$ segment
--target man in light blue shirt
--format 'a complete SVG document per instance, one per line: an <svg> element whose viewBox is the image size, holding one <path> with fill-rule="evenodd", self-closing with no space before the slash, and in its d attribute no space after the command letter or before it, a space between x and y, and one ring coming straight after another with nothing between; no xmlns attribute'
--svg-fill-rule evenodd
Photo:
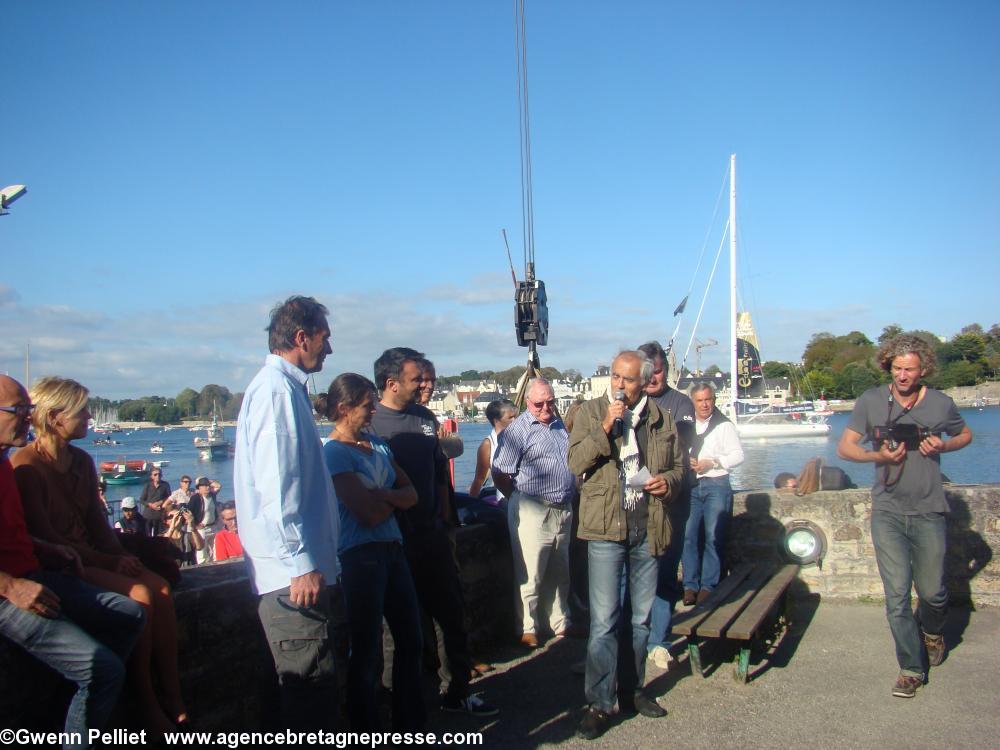
<svg viewBox="0 0 1000 750"><path fill-rule="evenodd" d="M337 543L339 528L337 502L314 421L306 384L309 373L320 372L325 358L331 351L327 309L313 298L296 296L273 308L268 329L270 354L245 392L237 425L234 483L240 520L240 534L254 592L260 596L258 612L273 655L280 686L283 724L286 728L307 731L333 729L332 720L337 713L337 691L334 669L331 604L337 577Z"/></svg>
<svg viewBox="0 0 1000 750"><path fill-rule="evenodd" d="M544 580L550 580L554 592L548 627L557 636L566 635L568 626L569 552L573 499L577 491L577 480L567 464L568 436L565 426L557 413L553 389L545 379L538 378L531 381L526 398L527 410L500 433L492 465L492 474L495 485L508 499L508 527L511 539L515 581L519 591L515 606L522 625L521 644L530 650L539 646L539 593Z"/></svg>

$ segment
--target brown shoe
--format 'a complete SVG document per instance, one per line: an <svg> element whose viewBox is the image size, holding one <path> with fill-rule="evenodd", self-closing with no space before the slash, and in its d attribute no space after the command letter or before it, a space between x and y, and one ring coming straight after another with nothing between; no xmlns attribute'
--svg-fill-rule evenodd
<svg viewBox="0 0 1000 750"><path fill-rule="evenodd" d="M696 603L700 605L711 595L712 591L705 589L701 589L698 593Z"/></svg>
<svg viewBox="0 0 1000 750"><path fill-rule="evenodd" d="M683 595L683 604L686 606L690 606L695 605L698 593L696 591L689 589L685 589Z"/></svg>
<svg viewBox="0 0 1000 750"><path fill-rule="evenodd" d="M897 679L892 690L893 697L910 698L914 697L917 689L922 686L922 682L919 678L911 677L906 675L900 674Z"/></svg>
<svg viewBox="0 0 1000 750"><path fill-rule="evenodd" d="M931 635L924 632L923 637L928 657L929 666L933 667L937 667L943 662L946 648L943 635Z"/></svg>
<svg viewBox="0 0 1000 750"><path fill-rule="evenodd" d="M538 640L535 634L531 633L523 633L520 639L520 645L530 649L534 649L538 648Z"/></svg>

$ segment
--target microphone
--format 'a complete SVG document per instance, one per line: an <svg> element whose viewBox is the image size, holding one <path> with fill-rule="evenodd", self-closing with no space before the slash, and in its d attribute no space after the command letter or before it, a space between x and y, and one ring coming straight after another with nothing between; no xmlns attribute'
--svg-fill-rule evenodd
<svg viewBox="0 0 1000 750"><path fill-rule="evenodd" d="M622 418L616 418L613 423L611 434L611 438L617 438L623 436L624 424ZM619 401L625 401L625 395L622 390L617 390L614 394L614 400Z"/></svg>

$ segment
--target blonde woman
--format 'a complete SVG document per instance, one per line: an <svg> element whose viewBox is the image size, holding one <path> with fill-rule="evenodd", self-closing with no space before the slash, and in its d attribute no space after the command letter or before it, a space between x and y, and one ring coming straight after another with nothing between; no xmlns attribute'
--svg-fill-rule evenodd
<svg viewBox="0 0 1000 750"><path fill-rule="evenodd" d="M76 381L49 376L38 381L30 393L35 406L33 422L37 440L15 453L12 460L30 534L50 542L72 546L79 554L84 566L83 579L94 585L129 597L143 606L147 616L144 630L129 662L129 678L144 713L146 727L153 732L167 732L187 723L187 714L180 692L176 652L177 646L176 619L168 582L142 566L139 559L125 552L107 523L98 493L98 481L92 457L69 443L86 437L91 415L87 407L90 392ZM163 694L162 703L154 690L151 674L152 664L156 667Z"/></svg>

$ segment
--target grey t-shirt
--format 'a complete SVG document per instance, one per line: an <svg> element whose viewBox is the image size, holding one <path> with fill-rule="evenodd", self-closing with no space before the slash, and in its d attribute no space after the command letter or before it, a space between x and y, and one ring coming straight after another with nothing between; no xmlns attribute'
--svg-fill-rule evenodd
<svg viewBox="0 0 1000 750"><path fill-rule="evenodd" d="M887 490L885 486L886 468L876 465L875 483L872 490L873 510L910 515L949 511L942 484L939 456L926 457L916 450L907 452L898 481ZM898 419L899 424L909 423L925 427L933 434L955 436L965 428L965 423L952 399L939 391L927 387L923 398L913 409ZM857 401L847 427L869 439L875 426L887 424L890 417L889 403L890 393L888 384L867 390ZM889 466L888 471L890 482L895 479L900 470L899 466ZM903 412L898 402L891 407L893 420Z"/></svg>

